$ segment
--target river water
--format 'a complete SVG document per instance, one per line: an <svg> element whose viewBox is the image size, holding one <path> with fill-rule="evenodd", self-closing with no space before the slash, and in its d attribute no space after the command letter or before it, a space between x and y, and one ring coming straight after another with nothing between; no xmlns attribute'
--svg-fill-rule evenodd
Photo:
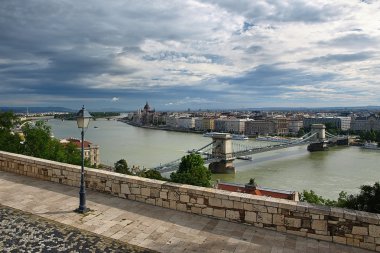
<svg viewBox="0 0 380 253"><path fill-rule="evenodd" d="M235 160L236 174L217 174L212 176L213 180L219 179L230 182L247 183L250 178L255 178L258 185L274 188L302 191L304 189L311 189L322 196L336 199L341 190L351 193L358 193L360 185L373 183L380 180L380 151L366 150L356 147L333 147L328 151L311 153L306 150L306 146L299 146L286 149L257 154L253 155L253 161ZM126 159L130 166L134 165L149 168L175 160L185 155L187 150L201 147L211 142L211 139L198 134L173 132L158 130L145 129L131 126L114 120L105 120L99 119L95 121L91 121L85 135L86 139L100 146L101 163L111 165L121 159ZM80 138L80 129L78 129L75 121L48 120L48 122L56 138L65 138L69 137ZM243 145L257 145L258 141L240 141Z"/></svg>

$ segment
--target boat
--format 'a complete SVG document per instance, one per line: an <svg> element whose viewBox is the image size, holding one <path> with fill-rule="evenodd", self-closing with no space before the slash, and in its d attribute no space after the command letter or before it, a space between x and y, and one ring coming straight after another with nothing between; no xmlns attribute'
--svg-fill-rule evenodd
<svg viewBox="0 0 380 253"><path fill-rule="evenodd" d="M233 134L232 137L233 140L249 140L249 138L247 136L243 135Z"/></svg>
<svg viewBox="0 0 380 253"><path fill-rule="evenodd" d="M212 137L217 133L215 132L207 132L202 135L205 137Z"/></svg>
<svg viewBox="0 0 380 253"><path fill-rule="evenodd" d="M99 128L96 126L94 126L94 128Z"/></svg>
<svg viewBox="0 0 380 253"><path fill-rule="evenodd" d="M252 161L253 160L252 156L240 156L238 157L237 158L237 159L244 160Z"/></svg>
<svg viewBox="0 0 380 253"><path fill-rule="evenodd" d="M361 147L365 149L380 150L380 148L376 142L368 142L364 143L364 146Z"/></svg>

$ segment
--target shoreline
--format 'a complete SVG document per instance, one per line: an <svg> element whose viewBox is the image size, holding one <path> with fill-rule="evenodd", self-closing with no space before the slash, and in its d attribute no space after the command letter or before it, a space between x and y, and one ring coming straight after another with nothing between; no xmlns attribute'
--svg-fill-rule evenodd
<svg viewBox="0 0 380 253"><path fill-rule="evenodd" d="M127 124L131 126L137 127L154 130L161 130L175 132L187 133L202 134L205 132L201 131L200 131L188 129L182 129L166 127L164 127L148 126L136 124L132 122L125 120L117 120L119 121Z"/></svg>

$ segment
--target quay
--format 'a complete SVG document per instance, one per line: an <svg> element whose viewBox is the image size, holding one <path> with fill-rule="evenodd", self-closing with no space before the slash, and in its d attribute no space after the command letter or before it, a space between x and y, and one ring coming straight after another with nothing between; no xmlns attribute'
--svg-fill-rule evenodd
<svg viewBox="0 0 380 253"><path fill-rule="evenodd" d="M78 206L78 188L6 172L0 171L0 201L1 205L27 212L59 223L64 224L105 237L115 240L120 243L125 243L160 252L247 252L268 253L272 252L303 253L315 253L319 252L328 253L367 253L371 251L334 243L322 241L274 231L267 229L186 213L116 197L90 190L87 191L88 199L88 206L92 210L84 216L72 211ZM149 252L139 248L131 252ZM3 231L4 224L0 223L0 230ZM8 252L3 247L3 252Z"/></svg>

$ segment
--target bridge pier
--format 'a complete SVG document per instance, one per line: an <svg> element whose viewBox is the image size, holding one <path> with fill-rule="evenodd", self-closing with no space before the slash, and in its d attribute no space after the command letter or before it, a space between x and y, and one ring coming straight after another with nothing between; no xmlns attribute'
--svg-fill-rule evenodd
<svg viewBox="0 0 380 253"><path fill-rule="evenodd" d="M220 158L220 161L213 162L209 164L209 168L212 173L230 174L234 174L235 172L235 168L233 165L233 160L235 160L235 157L233 157L232 142L232 138L230 134L221 133L217 133L213 135L213 139L212 156L215 157Z"/></svg>

